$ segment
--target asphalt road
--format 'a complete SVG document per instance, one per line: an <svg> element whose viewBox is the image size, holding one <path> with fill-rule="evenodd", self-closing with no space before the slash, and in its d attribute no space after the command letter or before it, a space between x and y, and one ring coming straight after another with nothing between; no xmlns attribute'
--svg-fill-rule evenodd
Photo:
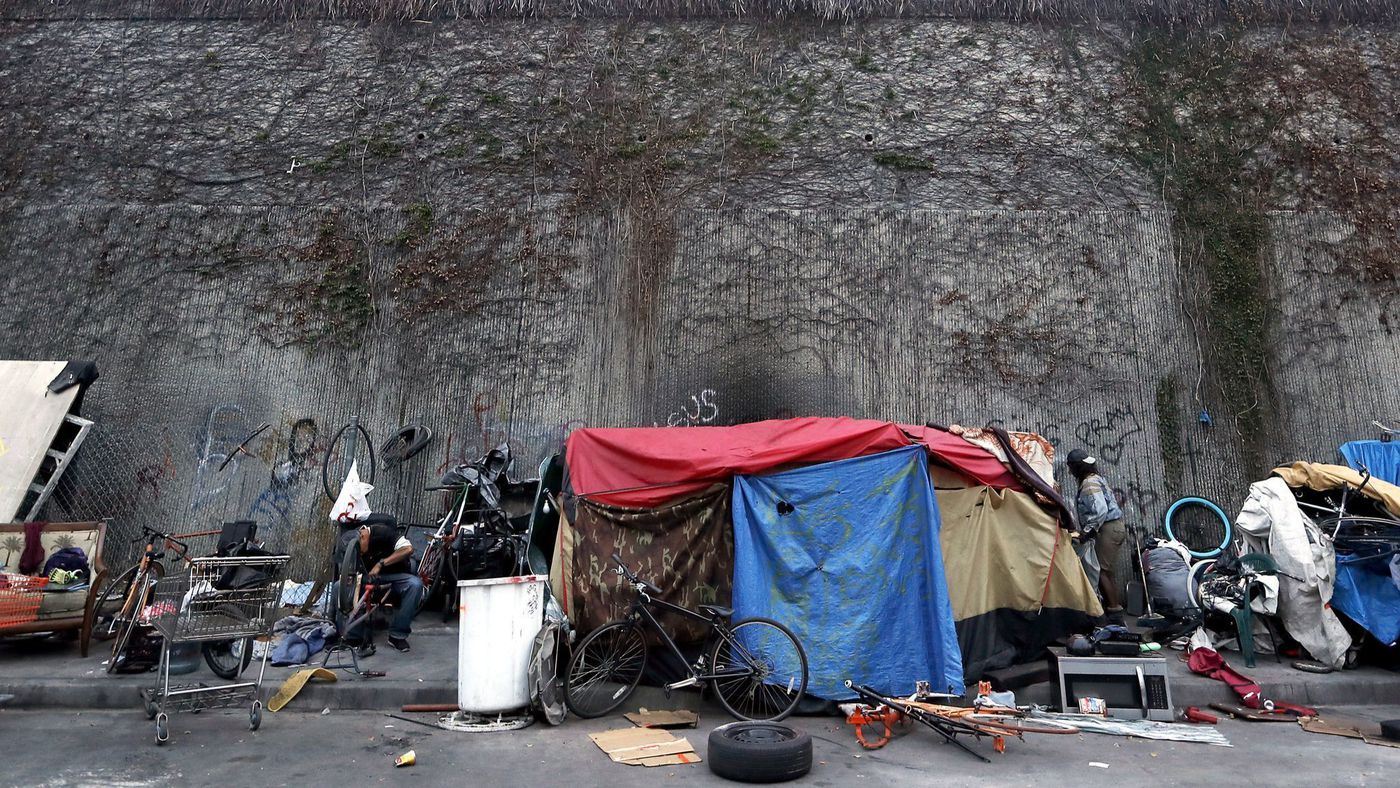
<svg viewBox="0 0 1400 788"><path fill-rule="evenodd" d="M0 784L63 786L356 786L369 784L571 786L725 785L704 764L646 769L613 764L586 738L588 733L629 725L624 719L571 720L557 729L538 724L518 732L471 734L436 730L368 712L266 714L260 732L248 732L246 713L212 712L172 717L172 742L160 748L153 744L153 725L139 712L53 712L0 710ZM844 723L830 718L803 718L794 722L814 734L816 763L811 774L796 784L814 786L888 785L1121 786L1290 786L1395 785L1400 771L1400 749L1368 745L1352 739L1307 733L1290 723L1221 723L1234 748L1136 740L1092 734L1027 737L1026 742L1009 741L1005 755L994 755L987 744L975 745L994 758L988 765L917 730L876 753L860 750ZM728 720L707 714L698 731L684 732L704 756L707 730ZM1400 708L1346 708L1345 713L1375 719L1400 717ZM395 769L394 757L413 748L419 761L414 767Z"/></svg>

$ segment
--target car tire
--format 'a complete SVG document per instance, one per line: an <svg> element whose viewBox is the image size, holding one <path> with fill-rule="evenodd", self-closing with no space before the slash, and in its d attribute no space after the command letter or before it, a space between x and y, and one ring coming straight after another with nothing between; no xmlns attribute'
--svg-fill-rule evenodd
<svg viewBox="0 0 1400 788"><path fill-rule="evenodd" d="M796 779L808 773L812 764L812 738L807 732L779 723L763 721L742 721L719 726L709 734L707 760L713 773L725 779L751 783L774 783Z"/></svg>

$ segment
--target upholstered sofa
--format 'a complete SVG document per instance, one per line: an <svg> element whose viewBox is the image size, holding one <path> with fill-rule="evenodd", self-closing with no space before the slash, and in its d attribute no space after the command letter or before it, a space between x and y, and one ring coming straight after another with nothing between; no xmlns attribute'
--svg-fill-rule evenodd
<svg viewBox="0 0 1400 788"><path fill-rule="evenodd" d="M48 523L39 535L46 559L65 547L80 547L88 557L91 582L87 591L46 591L36 620L0 627L0 637L16 634L78 630L81 654L87 656L92 623L92 608L95 601L95 592L100 592L107 579L101 556L106 530L106 522L83 522L79 523ZM18 562L24 543L24 523L0 524L0 550L12 572Z"/></svg>

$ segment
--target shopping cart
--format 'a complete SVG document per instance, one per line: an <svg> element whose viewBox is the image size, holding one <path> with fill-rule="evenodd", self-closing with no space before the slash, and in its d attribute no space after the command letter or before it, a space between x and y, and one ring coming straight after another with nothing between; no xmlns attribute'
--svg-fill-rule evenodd
<svg viewBox="0 0 1400 788"><path fill-rule="evenodd" d="M170 660L172 644L194 641L220 641L270 635L282 586L282 576L290 555L193 558L188 571L160 579L146 614L163 636L158 685L143 693L148 717L156 721L156 744L168 742L168 713L175 711L192 711L249 705L249 729L257 731L261 720L260 690L267 661L266 650L258 667L257 680L210 686L202 684L170 684Z"/></svg>

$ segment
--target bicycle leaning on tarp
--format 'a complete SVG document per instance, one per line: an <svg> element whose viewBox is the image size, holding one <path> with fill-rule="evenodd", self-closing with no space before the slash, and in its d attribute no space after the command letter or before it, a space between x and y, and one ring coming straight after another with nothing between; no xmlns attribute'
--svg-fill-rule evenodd
<svg viewBox="0 0 1400 788"><path fill-rule="evenodd" d="M730 714L742 720L781 720L793 712L809 683L806 653L795 635L781 623L763 618L749 618L730 625L733 609L711 605L699 605L696 611L658 599L663 590L638 576L614 553L615 570L636 593L624 617L593 630L575 649L565 683L565 700L569 709L582 718L604 716L622 705L639 683L648 661L647 629L651 630L687 670L686 678L664 685L665 691L708 684ZM657 620L653 610L668 612L708 625L711 634L709 649L694 661L688 660Z"/></svg>

